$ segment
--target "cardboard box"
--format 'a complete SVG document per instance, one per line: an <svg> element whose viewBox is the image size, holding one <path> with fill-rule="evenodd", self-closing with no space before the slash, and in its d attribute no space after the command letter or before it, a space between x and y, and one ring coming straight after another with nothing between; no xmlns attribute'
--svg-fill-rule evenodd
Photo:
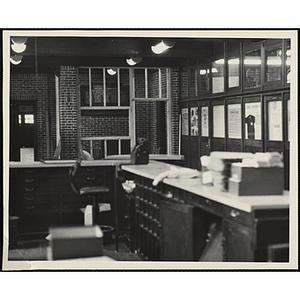
<svg viewBox="0 0 300 300"><path fill-rule="evenodd" d="M279 180L283 182L284 178L284 172L283 168L279 167L261 167L257 168L244 166L240 163L233 163L231 166L231 178L236 179L243 182L262 181L266 180L273 181L271 180L277 181Z"/></svg>
<svg viewBox="0 0 300 300"><path fill-rule="evenodd" d="M99 226L73 226L71 227L58 227L50 228L50 245L48 251L48 260L55 260L77 258L92 257L103 256L103 234Z"/></svg>
<svg viewBox="0 0 300 300"><path fill-rule="evenodd" d="M229 183L228 192L238 196L261 195L283 195L284 185L283 181L281 177L280 177L275 180L264 179L264 180L242 181L232 178L229 179Z"/></svg>

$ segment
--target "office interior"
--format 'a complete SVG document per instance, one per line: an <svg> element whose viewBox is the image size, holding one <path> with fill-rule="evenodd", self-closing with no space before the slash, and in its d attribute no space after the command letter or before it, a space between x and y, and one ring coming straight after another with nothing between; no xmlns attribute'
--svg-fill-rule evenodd
<svg viewBox="0 0 300 300"><path fill-rule="evenodd" d="M189 33L174 35L158 31L150 36L143 34L122 35L114 33L106 35L94 32L83 35L40 32L20 32L8 34L10 63L8 97L3 99L9 103L9 142L8 231L8 262L22 260L82 260L86 261L193 262L200 266L205 262L232 263L265 263L282 267L288 266L292 259L291 234L291 172L292 166L290 145L294 135L291 121L296 97L291 97L292 43L291 37L275 33L265 36L252 34L235 37L224 32L224 36L198 36Z"/></svg>

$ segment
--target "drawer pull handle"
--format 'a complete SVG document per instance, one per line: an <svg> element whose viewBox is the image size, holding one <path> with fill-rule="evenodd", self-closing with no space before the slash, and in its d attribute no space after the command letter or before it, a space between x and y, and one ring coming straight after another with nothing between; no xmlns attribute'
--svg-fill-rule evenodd
<svg viewBox="0 0 300 300"><path fill-rule="evenodd" d="M238 216L239 216L240 213L238 211L232 210L231 209L230 216L234 218Z"/></svg>
<svg viewBox="0 0 300 300"><path fill-rule="evenodd" d="M25 197L25 200L30 201L34 200L34 197Z"/></svg>
<svg viewBox="0 0 300 300"><path fill-rule="evenodd" d="M24 207L28 210L30 210L34 209L35 206L34 205L32 206L26 206Z"/></svg>
<svg viewBox="0 0 300 300"><path fill-rule="evenodd" d="M87 177L87 180L92 181L96 179L96 177Z"/></svg>
<svg viewBox="0 0 300 300"><path fill-rule="evenodd" d="M33 177L32 179L25 179L25 182L28 183L33 182L34 181Z"/></svg>
<svg viewBox="0 0 300 300"><path fill-rule="evenodd" d="M25 191L30 192L34 190L34 187L30 188L25 188Z"/></svg>

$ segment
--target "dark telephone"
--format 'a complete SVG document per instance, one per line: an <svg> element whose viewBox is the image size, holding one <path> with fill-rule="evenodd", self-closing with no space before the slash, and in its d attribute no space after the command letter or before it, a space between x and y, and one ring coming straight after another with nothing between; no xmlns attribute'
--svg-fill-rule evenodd
<svg viewBox="0 0 300 300"><path fill-rule="evenodd" d="M148 141L144 138L138 138L138 142L137 143L134 147L131 152L131 164L137 165L142 164L148 164L149 162L149 146Z"/></svg>

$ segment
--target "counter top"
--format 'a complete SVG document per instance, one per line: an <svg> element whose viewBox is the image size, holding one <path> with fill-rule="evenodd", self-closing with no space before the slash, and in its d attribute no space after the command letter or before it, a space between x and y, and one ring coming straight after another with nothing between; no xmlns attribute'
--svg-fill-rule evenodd
<svg viewBox="0 0 300 300"><path fill-rule="evenodd" d="M49 161L45 161L23 162L9 162L9 167L12 168L44 168L65 167L70 167L77 161L75 160L47 160ZM124 160L120 159L120 160L115 159L113 160L87 160L81 161L81 166L117 166L121 164L130 164L130 160Z"/></svg>
<svg viewBox="0 0 300 300"><path fill-rule="evenodd" d="M150 160L177 160L179 161L184 160L184 156L182 155L176 155L158 154L150 154L149 157ZM129 154L127 155L110 155L105 158L105 160L115 160L113 159L122 160L130 160L130 156Z"/></svg>
<svg viewBox="0 0 300 300"><path fill-rule="evenodd" d="M194 178L166 178L162 181L166 184L173 186L200 196L223 204L228 206L248 212L250 212L256 209L289 208L289 192L284 191L284 195L256 196L236 196L228 192L222 192L210 185L202 185L201 173L199 171L199 176ZM146 165L127 165L121 166L122 170L151 179L155 179L155 177L161 173L169 170L172 165L155 161L151 161Z"/></svg>

